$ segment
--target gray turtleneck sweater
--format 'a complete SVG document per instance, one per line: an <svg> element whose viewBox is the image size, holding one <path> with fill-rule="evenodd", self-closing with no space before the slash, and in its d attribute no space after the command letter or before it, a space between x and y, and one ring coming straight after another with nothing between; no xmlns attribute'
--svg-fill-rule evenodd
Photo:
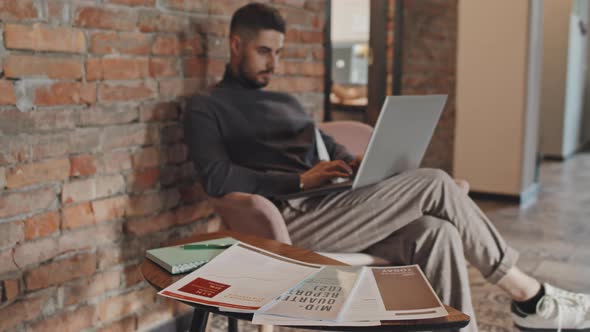
<svg viewBox="0 0 590 332"><path fill-rule="evenodd" d="M194 162L207 194L214 196L220 196L232 192L241 192L257 194L270 198L276 195L299 191L299 174L305 172L319 162L315 136L315 126L311 117L306 114L298 101L288 94L252 88L231 74L227 67L223 80L214 87L208 95L191 97L184 117L185 141L188 146L190 158ZM342 160L349 161L354 158L344 147L338 144L330 137L322 133L323 139L332 160Z"/></svg>

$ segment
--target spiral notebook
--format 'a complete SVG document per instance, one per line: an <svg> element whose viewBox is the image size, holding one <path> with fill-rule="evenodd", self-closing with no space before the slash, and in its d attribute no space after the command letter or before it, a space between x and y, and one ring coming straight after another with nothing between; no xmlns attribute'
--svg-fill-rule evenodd
<svg viewBox="0 0 590 332"><path fill-rule="evenodd" d="M205 247L200 248L200 245L231 245L239 241L230 237L226 237L217 239L197 242L180 245L147 250L146 257L162 267L172 274L178 274L194 270L203 265L226 249L210 249ZM185 249L187 245L199 247L198 249Z"/></svg>

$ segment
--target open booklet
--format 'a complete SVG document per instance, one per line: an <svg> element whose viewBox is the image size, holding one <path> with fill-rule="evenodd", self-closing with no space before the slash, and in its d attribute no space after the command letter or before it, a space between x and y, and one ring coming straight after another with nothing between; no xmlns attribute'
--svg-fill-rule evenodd
<svg viewBox="0 0 590 332"><path fill-rule="evenodd" d="M288 258L239 242L202 267L163 290L159 294L180 300L214 306L224 310L254 313L253 323L260 324L285 325L364 326L379 325L381 320L401 320L434 318L448 315L447 311L434 292L418 266L378 267L326 266L307 263Z"/></svg>

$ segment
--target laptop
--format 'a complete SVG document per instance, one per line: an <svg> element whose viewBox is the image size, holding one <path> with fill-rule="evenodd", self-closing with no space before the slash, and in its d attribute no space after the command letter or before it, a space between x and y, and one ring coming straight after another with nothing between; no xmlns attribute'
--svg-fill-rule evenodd
<svg viewBox="0 0 590 332"><path fill-rule="evenodd" d="M383 105L360 166L353 179L338 181L319 187L274 197L279 200L287 200L315 196L356 189L379 182L396 174L419 167L444 107L447 99L447 95L424 95L420 96L387 96Z"/></svg>

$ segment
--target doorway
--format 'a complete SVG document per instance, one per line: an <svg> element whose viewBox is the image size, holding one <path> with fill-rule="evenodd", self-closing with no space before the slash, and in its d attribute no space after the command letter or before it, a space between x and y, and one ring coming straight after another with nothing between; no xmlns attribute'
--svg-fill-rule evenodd
<svg viewBox="0 0 590 332"><path fill-rule="evenodd" d="M386 93L387 70L386 63L388 1L382 0L341 0L333 1L329 0L326 12L325 59L325 104L324 121L341 120L356 120L374 125Z"/></svg>

